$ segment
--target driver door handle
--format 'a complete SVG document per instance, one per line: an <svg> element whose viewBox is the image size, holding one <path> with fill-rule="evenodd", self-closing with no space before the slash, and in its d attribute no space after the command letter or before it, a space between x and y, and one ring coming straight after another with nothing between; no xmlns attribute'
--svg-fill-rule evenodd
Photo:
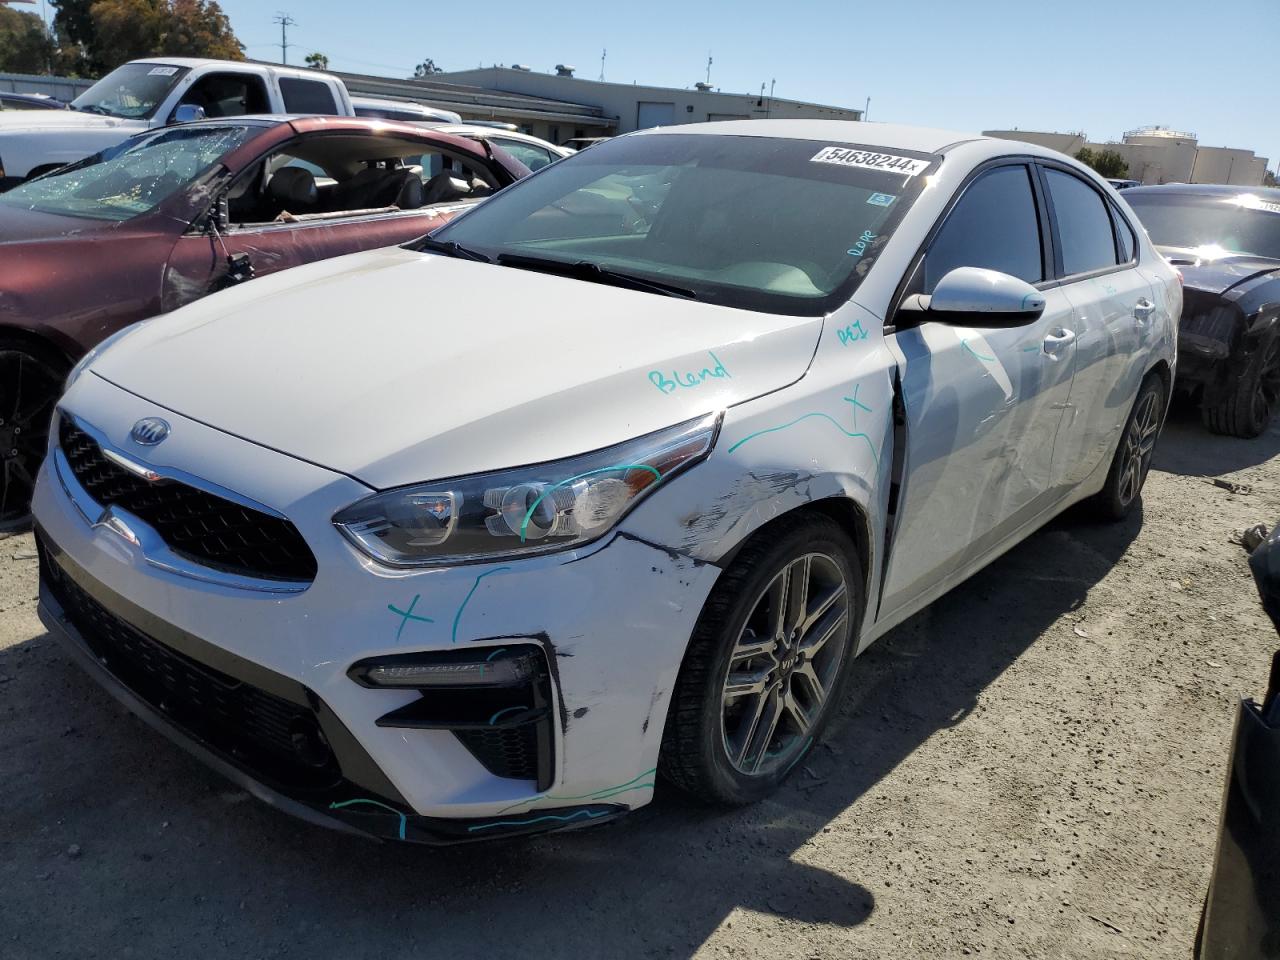
<svg viewBox="0 0 1280 960"><path fill-rule="evenodd" d="M1134 307L1133 313L1136 319L1144 322L1150 318L1154 313L1156 309L1156 305L1149 299L1143 297L1138 300Z"/></svg>
<svg viewBox="0 0 1280 960"><path fill-rule="evenodd" d="M1044 353L1052 359L1059 361L1076 338L1076 334L1069 329L1058 327L1053 330L1044 338L1043 345Z"/></svg>

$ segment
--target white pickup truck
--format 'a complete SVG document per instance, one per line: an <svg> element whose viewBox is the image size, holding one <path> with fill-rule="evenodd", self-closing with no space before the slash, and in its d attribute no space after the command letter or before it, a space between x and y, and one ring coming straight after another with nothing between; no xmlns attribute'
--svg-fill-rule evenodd
<svg viewBox="0 0 1280 960"><path fill-rule="evenodd" d="M114 70L74 100L69 111L0 112L0 192L28 178L101 151L147 129L199 119L248 114L298 114L355 115L349 93L340 78L317 71L251 63L175 57L135 60Z"/></svg>

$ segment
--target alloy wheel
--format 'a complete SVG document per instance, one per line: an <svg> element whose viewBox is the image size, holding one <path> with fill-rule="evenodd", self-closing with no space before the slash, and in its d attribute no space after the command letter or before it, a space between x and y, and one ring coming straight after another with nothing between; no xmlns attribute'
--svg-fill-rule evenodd
<svg viewBox="0 0 1280 960"><path fill-rule="evenodd" d="M785 768L803 753L814 727L818 724L837 680L848 640L849 592L841 564L824 553L809 553L787 563L756 599L730 654L721 699L721 729L724 749L731 766L747 776L763 776Z"/></svg>
<svg viewBox="0 0 1280 960"><path fill-rule="evenodd" d="M0 349L0 531L22 526L28 519L36 474L45 452L51 415L63 379L45 364L24 351Z"/></svg>
<svg viewBox="0 0 1280 960"><path fill-rule="evenodd" d="M1153 389L1143 397L1126 432L1124 443L1124 459L1121 469L1119 488L1119 497L1122 504L1126 506L1134 500L1140 491L1151 462L1152 456L1160 425L1160 394Z"/></svg>
<svg viewBox="0 0 1280 960"><path fill-rule="evenodd" d="M1268 345L1263 359L1257 388L1252 399L1254 422L1264 429L1270 420L1280 401L1280 336L1275 336Z"/></svg>

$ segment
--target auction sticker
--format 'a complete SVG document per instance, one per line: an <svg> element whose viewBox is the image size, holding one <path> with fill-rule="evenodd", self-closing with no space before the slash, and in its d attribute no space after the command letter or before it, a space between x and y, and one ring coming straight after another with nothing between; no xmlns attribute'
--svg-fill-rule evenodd
<svg viewBox="0 0 1280 960"><path fill-rule="evenodd" d="M177 73L178 69L177 67L171 67L159 66L151 69L148 73L149 76L172 76Z"/></svg>
<svg viewBox="0 0 1280 960"><path fill-rule="evenodd" d="M839 146L828 146L818 152L810 161L851 167L876 170L911 177L917 175L929 166L930 161Z"/></svg>

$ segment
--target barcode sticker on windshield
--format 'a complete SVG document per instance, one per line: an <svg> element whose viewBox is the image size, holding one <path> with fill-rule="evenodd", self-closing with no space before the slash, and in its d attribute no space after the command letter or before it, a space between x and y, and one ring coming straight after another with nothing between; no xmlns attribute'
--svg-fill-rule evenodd
<svg viewBox="0 0 1280 960"><path fill-rule="evenodd" d="M178 68L172 67L159 66L151 69L148 73L149 76L172 76L177 73Z"/></svg>
<svg viewBox="0 0 1280 960"><path fill-rule="evenodd" d="M1280 214L1280 204L1263 200L1253 195L1244 195L1234 200L1238 205L1247 209L1263 211Z"/></svg>
<svg viewBox="0 0 1280 960"><path fill-rule="evenodd" d="M917 175L929 166L929 161L838 146L829 146L824 148L811 158L811 162L818 162L857 168L870 169L911 177Z"/></svg>

